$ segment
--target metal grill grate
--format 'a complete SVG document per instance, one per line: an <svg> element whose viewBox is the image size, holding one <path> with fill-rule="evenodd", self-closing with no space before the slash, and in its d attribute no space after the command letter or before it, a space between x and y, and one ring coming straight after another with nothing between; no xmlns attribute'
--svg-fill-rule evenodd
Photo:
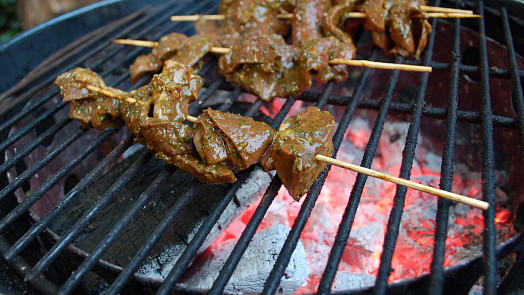
<svg viewBox="0 0 524 295"><path fill-rule="evenodd" d="M499 12L509 58L509 69L490 69L488 60L484 18L478 20L480 67L461 64L460 42L461 20L453 20L453 62L449 64L432 60L436 34L431 35L421 64L433 66L434 72L450 72L447 107L443 108L426 106L425 102L430 75L426 73L419 74L416 99L413 103L393 102L400 71L390 72L383 99L361 101L367 83L373 78L370 69L364 69L351 96L332 95L334 83L327 83L321 92L308 91L299 97L287 99L272 123L273 129L278 127L297 100L311 101L319 108L329 103L346 107L333 139L335 157L354 113L359 108L377 110L377 117L361 163L363 167L371 167L387 116L393 113L408 115L411 119L399 176L409 180L422 118L445 119L447 128L443 156L440 187L445 190L451 190L455 153L457 122L481 125L484 163L482 167L483 195L492 207L484 215L484 261L480 258L452 270L444 270L443 265L450 201L439 199L434 251L430 275L411 282L387 284L403 211L406 188L398 185L388 223L375 286L373 290L360 290L355 293L399 293L407 287L422 286L432 294L448 293L450 286L464 292L484 273L485 294L496 294L498 285L508 289L513 277L501 282L497 279L497 260L511 253L522 251L524 240L522 234L497 250L494 224L495 212L495 155L493 127L518 129L522 152L524 156L524 110L521 80L524 76L524 71L519 70L511 33L512 29L506 8L501 8ZM151 157L148 153L143 153L138 161L120 175L114 183L82 217L46 252L36 259L27 259L23 252L46 230L71 202L97 180L99 175L114 163L133 143L130 136L120 143L43 217L14 238L9 234L24 226L19 225L21 219L26 218L30 207L96 149L117 132L111 129L99 133L95 140L65 166L52 175L24 201L5 212L0 221L0 251L5 260L34 287L46 294L70 294L81 284L103 255L156 192L172 173L174 169L166 166L134 202L124 216L114 224L110 235L106 236L66 281L58 284L44 273L88 226ZM81 42L74 43L68 55L64 54L43 66L30 79L1 95L5 99L0 130L4 134L19 121L30 114L39 114L34 121L7 138L0 144L2 152L68 105L60 101L58 92L51 84L57 74L78 65L95 69L113 87L130 89L126 67L143 49L132 49L110 44L111 39L124 38L156 40L168 32L192 33L192 25L168 22L168 16L176 14L212 13L217 9L218 3L208 0L195 3L185 2L144 9L112 24L109 29L97 31ZM253 171L253 167L239 173L238 180L216 204L187 246L156 294L168 294L193 260L198 250L229 203L233 201L236 192ZM195 195L198 185L195 180L172 206L133 257L111 284L105 294L118 294L132 280L134 274L181 211ZM264 293L275 293L328 174L329 168L319 176L306 197L273 269L264 286ZM353 187L324 273L318 288L318 293L329 294L347 239L350 234L367 176L359 174ZM211 289L210 294L221 294L282 184L278 178L274 178ZM77 127L76 131L0 191L0 201L6 204L13 199L13 192L19 189L43 167L87 132ZM459 75L478 72L482 89L482 107L480 112L458 110ZM513 100L514 117L492 114L489 81L494 78L511 79L514 90ZM8 171L39 146L66 126L76 123L66 117L39 135L36 141L1 164L0 173ZM242 92L240 88L232 86L219 79L211 83L206 79L207 90L189 110L195 115L201 104L214 96L219 89L227 90L231 99L221 106L219 110L227 111ZM244 115L252 116L265 104L258 99ZM460 282L450 282L449 275L453 270L469 278ZM210 61L201 73L205 78L211 75L216 64ZM485 9L482 1L474 4L478 14L484 15ZM376 48L366 59L377 60L379 55ZM40 111L43 105L51 105L45 112ZM397 57L394 62L409 62ZM436 28L437 20L433 19L432 26ZM483 263L483 270L478 270L479 263ZM30 104L21 108L33 97Z"/></svg>

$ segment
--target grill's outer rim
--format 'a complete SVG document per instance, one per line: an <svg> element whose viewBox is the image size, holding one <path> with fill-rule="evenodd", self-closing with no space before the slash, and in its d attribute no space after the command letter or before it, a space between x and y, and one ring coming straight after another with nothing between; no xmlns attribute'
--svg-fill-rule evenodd
<svg viewBox="0 0 524 295"><path fill-rule="evenodd" d="M42 62L48 57L63 47L84 35L89 33L103 26L132 13L147 5L159 5L165 2L160 0L150 0L146 2L138 0L105 0L67 13L47 21L19 34L10 40L0 45L0 73L10 73L10 75L4 76L0 81L0 93L4 92L21 80L27 73ZM94 17L98 18L94 21L90 19ZM38 46L43 43L46 46ZM40 49L35 52L34 48Z"/></svg>

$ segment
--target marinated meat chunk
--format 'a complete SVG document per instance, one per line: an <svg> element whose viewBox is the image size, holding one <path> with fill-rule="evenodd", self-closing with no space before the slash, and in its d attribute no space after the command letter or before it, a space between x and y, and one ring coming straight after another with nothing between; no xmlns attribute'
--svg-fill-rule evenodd
<svg viewBox="0 0 524 295"><path fill-rule="evenodd" d="M309 107L297 115L291 117L284 122L275 136L274 142L270 148L260 161L265 171L276 169L277 174L288 191L293 198L298 201L302 195L306 193L313 182L325 168L326 164L314 159L317 154L331 156L333 148L332 138L334 127L334 119L329 112L322 111L315 107Z"/></svg>
<svg viewBox="0 0 524 295"><path fill-rule="evenodd" d="M324 18L324 14L328 11L331 6L330 0L297 0L297 2L293 12L294 13L292 21L292 37L293 45L299 46L304 42L314 39L318 39L322 37L322 26Z"/></svg>
<svg viewBox="0 0 524 295"><path fill-rule="evenodd" d="M414 24L413 31L414 36L415 40L415 44L417 44L415 55L416 58L419 59L427 44L429 34L431 33L432 29L431 25L430 24L427 19L421 18L417 19L412 20Z"/></svg>
<svg viewBox="0 0 524 295"><path fill-rule="evenodd" d="M214 124L227 138L240 157L242 165L236 165L240 169L244 169L257 162L260 157L265 153L273 141L274 131L269 125L263 122L254 121L252 118L241 116L236 114L226 113L209 109L208 113Z"/></svg>
<svg viewBox="0 0 524 295"><path fill-rule="evenodd" d="M270 126L265 123L255 121L251 118L241 116L236 114L226 113L210 109L207 109L199 118L199 122L197 125L194 140L195 145L200 155L208 164L212 164L227 161L241 170L244 169L257 162L259 158L263 155L272 143L274 131Z"/></svg>
<svg viewBox="0 0 524 295"><path fill-rule="evenodd" d="M83 127L88 127L90 125L97 129L102 130L109 128L119 128L123 126L125 122L120 115L120 111L122 102L116 99L105 97L97 99L90 98L92 99L75 100L70 102L70 110L69 114L70 118L74 119L82 123Z"/></svg>
<svg viewBox="0 0 524 295"><path fill-rule="evenodd" d="M63 101L68 101L84 99L91 98L96 98L98 95L92 92L85 88L86 85L91 85L102 88L106 87L105 83L101 77L90 69L77 67L58 76L55 80L55 84L59 89L63 97Z"/></svg>
<svg viewBox="0 0 524 295"><path fill-rule="evenodd" d="M405 57L413 53L418 60L427 43L427 36L431 31L431 27L426 18L412 18L413 15L424 14L420 7L425 1L384 0L382 12L378 10L379 1L376 3L363 5L363 8L366 13L370 12L366 21L366 28L371 29L374 43L377 47L384 49L385 52L391 55L399 55ZM384 26L378 18L382 18ZM373 16L374 20L370 21Z"/></svg>
<svg viewBox="0 0 524 295"><path fill-rule="evenodd" d="M149 91L148 95L149 99L153 105L153 117L155 118L181 122L186 119L189 103L193 102L198 96L198 90L203 86L203 81L201 77L195 74L192 69L179 62L170 60L165 63L163 71L159 74L154 75L149 86Z"/></svg>
<svg viewBox="0 0 524 295"><path fill-rule="evenodd" d="M286 1L240 0L242 1L222 1L219 9L219 13L225 16L225 20L221 24L221 31L224 36L223 40L224 46L230 47L233 41L237 39L245 33L255 31L260 32L261 35L278 34L283 36L287 34L288 28L287 22L278 18L278 13L288 12L292 6Z"/></svg>
<svg viewBox="0 0 524 295"><path fill-rule="evenodd" d="M293 61L295 54L292 46L288 45L280 35L261 35L253 34L237 40L230 52L222 56L219 60L219 72L229 81L240 85L250 92L255 94L265 101L277 96L286 97L299 93L305 88L300 84L305 83Z"/></svg>
<svg viewBox="0 0 524 295"><path fill-rule="evenodd" d="M131 79L134 83L145 74L150 73L160 72L166 60L170 60L179 62L187 66L191 67L197 64L211 49L214 44L212 40L206 36L202 35L195 35L188 37L185 35L176 33L172 33L161 38L158 46L154 48L151 54L139 56L130 67L130 73Z"/></svg>
<svg viewBox="0 0 524 295"><path fill-rule="evenodd" d="M80 68L76 68L58 76L54 84L59 87L60 91L63 96L63 101L70 101L70 109L69 116L74 119L82 123L86 127L90 125L98 129L115 128L121 127L124 123L120 116L120 106L122 103L120 100L106 97L88 90L85 86L90 85L107 89L117 94L125 95L126 93L117 89L106 87L102 78L97 74L89 69Z"/></svg>
<svg viewBox="0 0 524 295"><path fill-rule="evenodd" d="M227 47L226 42L226 36L222 32L222 27L216 22L201 18L194 22L194 26L196 35L206 36L214 45L219 47L223 46Z"/></svg>
<svg viewBox="0 0 524 295"><path fill-rule="evenodd" d="M350 47L353 52L357 51L356 50L352 37L341 29L344 25L346 18L346 13L353 11L355 6L356 0L346 0L330 8L325 19L325 35L335 37Z"/></svg>
<svg viewBox="0 0 524 295"><path fill-rule="evenodd" d="M257 65L262 70L266 72L280 72L287 63L291 64L294 53L292 47L285 43L284 39L280 36L275 34L269 35L264 35L257 32L253 32L238 40L234 45L230 47L230 52L223 55L219 60L219 70L226 75L233 72L239 67L245 64L252 64Z"/></svg>
<svg viewBox="0 0 524 295"><path fill-rule="evenodd" d="M226 164L207 165L200 158L192 142L194 129L182 123L187 115L188 104L196 99L199 90L202 85L202 79L193 73L192 69L173 61L168 61L162 73L155 75L151 83L129 93L106 87L102 79L94 72L78 68L57 77L56 83L63 94L69 94L68 99L73 99L70 104L70 117L79 121L86 126L91 125L98 129L104 129L112 127L120 127L125 123L136 136L137 140L142 143L158 157L166 162L174 165L185 171L194 174L201 182L235 182L236 178L232 170ZM125 97L131 97L139 101L132 103L93 92L89 93L82 92L86 84L94 84L98 87L102 87Z"/></svg>
<svg viewBox="0 0 524 295"><path fill-rule="evenodd" d="M305 80L309 81L308 89L311 85L311 79L316 79L326 83L328 80L341 81L347 79L348 75L347 68L345 65L333 65L329 64L329 61L335 58L346 59L353 59L355 55L354 47L349 46L345 43L341 42L337 39L333 37L327 37L323 38L310 40L304 44L298 64L301 65L306 76Z"/></svg>
<svg viewBox="0 0 524 295"><path fill-rule="evenodd" d="M204 182L227 182L232 183L237 180L232 170L224 164L220 164L206 165L199 157L192 142L194 129L180 122L167 122L163 120L150 118L140 126L141 131L146 147L155 154L156 157L183 170L196 176L199 181Z"/></svg>
<svg viewBox="0 0 524 295"><path fill-rule="evenodd" d="M183 47L184 42L187 38L186 34L172 33L162 37L158 42L158 46L154 47L150 54L139 56L130 67L130 76L132 81L135 82L145 74L159 72L162 68L164 61L174 55L179 49Z"/></svg>
<svg viewBox="0 0 524 295"><path fill-rule="evenodd" d="M169 60L176 61L185 65L191 67L195 66L211 49L214 45L214 43L211 39L204 35L193 35L185 40L181 48L177 51L175 55L169 58Z"/></svg>
<svg viewBox="0 0 524 295"><path fill-rule="evenodd" d="M314 39L304 42L303 46L295 52L293 47L285 43L282 37L278 35L260 36L254 34L248 38L240 40L233 46L231 51L220 58L219 67L221 74L225 76L227 80L240 85L250 92L257 95L264 100L268 100L274 97L287 97L299 94L312 86L312 80L316 79L325 82L331 80L340 81L347 78L347 68L343 65L332 65L328 62L334 58L350 59L354 58L355 53L352 47L348 46L333 37Z"/></svg>
<svg viewBox="0 0 524 295"><path fill-rule="evenodd" d="M366 0L361 6L358 10L366 13L366 19L364 25L366 29L374 32L383 33L385 30L386 23L387 10L384 9L384 0Z"/></svg>
<svg viewBox="0 0 524 295"><path fill-rule="evenodd" d="M228 153L228 147L227 147L223 137L219 131L215 127L206 111L198 117L198 121L195 127L196 130L193 137L193 141L197 151L202 159L208 164L211 165L227 161L230 156Z"/></svg>

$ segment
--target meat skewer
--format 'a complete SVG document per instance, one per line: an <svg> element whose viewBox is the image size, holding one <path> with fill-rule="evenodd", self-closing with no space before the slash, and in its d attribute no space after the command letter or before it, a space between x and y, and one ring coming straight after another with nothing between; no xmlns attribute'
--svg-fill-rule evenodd
<svg viewBox="0 0 524 295"><path fill-rule="evenodd" d="M438 7L424 5L420 5L420 9L425 12L429 12L442 13L440 14L426 14L425 17L469 17L465 15L473 15L473 11L469 10L456 9L452 8ZM194 15L177 15L171 17L171 21L188 21L211 20L224 20L226 15L202 15L196 14ZM347 15L348 18L362 18L366 17L366 14L361 12L352 12ZM276 16L281 19L291 19L294 15L291 13L281 13Z"/></svg>
<svg viewBox="0 0 524 295"><path fill-rule="evenodd" d="M316 80L322 83L330 81L340 82L347 79L348 75L347 65L429 72L432 68L363 61L355 61L356 49L350 33L344 31L345 14L355 10L367 13L364 28L372 31L373 43L384 50L387 54L406 56L414 54L417 59L425 47L431 28L425 17L412 19L412 15L425 14L420 7L424 0L405 1L393 0L359 1L343 0L333 3L328 0L299 0L295 1L246 0L242 1L222 1L218 12L226 17L220 24L204 22L195 23L196 34L190 37L176 33L163 36L158 43L152 43L147 46L155 46L150 54L139 56L130 67L131 80L135 83L143 74L159 72L165 60L174 60L191 67L196 66L208 52L218 52L222 54L218 61L218 71L228 81L241 86L265 101L275 97L288 97L297 95L310 88ZM280 20L276 15L293 12L291 22ZM287 36L291 28L292 44L287 43L282 36Z"/></svg>
<svg viewBox="0 0 524 295"><path fill-rule="evenodd" d="M357 60L334 58L329 61L330 64L332 64L365 67L380 69L397 70L419 72L432 72L432 67L415 65L401 64L392 63L380 62L365 60ZM117 39L112 42L114 43L123 45L127 45L143 47L155 47L159 45L159 42L153 41L141 40L121 39ZM222 47L211 47L210 52L220 54L226 54L232 51L228 48Z"/></svg>
<svg viewBox="0 0 524 295"><path fill-rule="evenodd" d="M432 13L419 14L411 16L414 18L478 18L482 16L476 15L471 13L453 12L430 12ZM185 21L214 20L219 20L217 21L225 20L225 15L202 15L196 14L194 15L175 15L170 17L171 21ZM365 18L367 17L366 13L362 12L349 12L345 14L345 18ZM293 13L284 13L276 15L280 19L293 19Z"/></svg>
<svg viewBox="0 0 524 295"><path fill-rule="evenodd" d="M488 203L483 201L446 191L425 185L401 178L393 176L377 171L346 162L334 159L321 154L316 154L313 159L317 161L330 164L357 172L363 174L380 179L428 193L454 201L462 203L485 210L489 207ZM109 97L119 99L131 103L143 104L143 102L134 98L120 95L109 90L88 84L84 87L91 91L102 94ZM187 115L186 118L187 121L195 123L199 123L199 118ZM279 170L281 171L294 165L284 161L280 161L282 168ZM291 181L300 182L300 175L296 173L292 173L288 171L284 175L299 176ZM274 167L269 164L266 155L266 159L262 159L264 165L272 168ZM316 177L317 173L311 175L316 176L312 180L307 178L304 182L308 183L312 182ZM283 128L283 133L292 128ZM305 188L309 188L308 184ZM281 176L282 172L278 174ZM286 180L289 182L292 180Z"/></svg>

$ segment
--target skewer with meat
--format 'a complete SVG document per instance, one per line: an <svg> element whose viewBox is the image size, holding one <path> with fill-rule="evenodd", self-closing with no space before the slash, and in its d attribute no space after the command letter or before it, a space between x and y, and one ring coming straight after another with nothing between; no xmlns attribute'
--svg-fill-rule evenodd
<svg viewBox="0 0 524 295"><path fill-rule="evenodd" d="M237 180L231 168L225 163L217 163L211 166L203 163L193 143L194 129L183 123L187 113L188 104L196 99L198 92L203 83L201 78L193 73L192 69L174 61L168 61L164 67L162 73L154 76L150 84L129 93L110 88L123 97L130 97L136 101L131 102L103 95L99 93L92 93L85 87L92 85L102 88L106 86L96 73L86 69L77 68L58 76L55 82L64 96L64 100L70 100L70 117L79 121L85 126L91 125L97 129L116 128L120 127L125 123L135 135L137 141L142 143L160 159L196 176L202 182L233 182Z"/></svg>
<svg viewBox="0 0 524 295"><path fill-rule="evenodd" d="M179 62L191 67L197 64L206 54L210 52L211 47L215 46L211 39L204 35L194 35L190 37L183 34L176 33L172 33L162 37L159 41L157 46L155 46L150 54L139 56L130 67L130 75L132 82L136 82L145 74L155 73L160 72L165 61L170 60Z"/></svg>
<svg viewBox="0 0 524 295"><path fill-rule="evenodd" d="M199 116L194 128L182 123L186 117L188 104L196 98L198 89L202 86L202 80L188 68L179 63L168 61L161 74L155 75L150 84L128 93L112 88L110 89L128 100L119 99L92 92L88 95L87 85L95 85L101 88L109 89L97 74L87 69L76 68L59 76L55 81L65 99L71 102L70 116L85 125L91 124L98 129L103 129L122 126L123 121L136 136L137 140L142 143L159 158L194 175L202 182L233 182L237 179L232 171L245 169L262 158L262 165L266 171L275 169L292 196L297 200L305 193L318 174L325 168L325 164L312 160L318 154L330 155L332 148L331 138L334 125L333 117L327 112L311 107L298 115L287 119L277 133L268 125L243 116L207 109Z"/></svg>
<svg viewBox="0 0 524 295"><path fill-rule="evenodd" d="M298 201L302 195L306 193L313 182L326 167L326 163L315 160L316 155L321 155L330 156L333 150L332 137L335 123L332 115L326 111L322 111L315 107L309 107L298 114L287 119L280 127L271 147L262 158L260 162L266 172L275 169L282 182L292 197Z"/></svg>
<svg viewBox="0 0 524 295"><path fill-rule="evenodd" d="M198 89L202 86L202 80L182 64L174 62L168 62L163 72L154 76L152 83L129 93L105 86L104 81L95 73L87 69L76 68L57 77L55 82L66 100L71 102L70 116L78 120L84 125L92 125L99 129L120 127L123 121L136 136L137 140L145 144L158 157L194 175L202 182L234 182L236 179L232 169L243 169L259 160L265 170L276 170L284 185L295 200L299 200L328 163L395 183L420 190L486 210L490 205L485 202L426 186L328 157L332 150L331 138L334 126L333 116L312 106L285 121L276 135L269 125L238 115L207 110L198 118L187 116L187 105L196 98ZM185 118L196 123L196 130L182 123Z"/></svg>
<svg viewBox="0 0 524 295"><path fill-rule="evenodd" d="M332 7L326 16L327 30L331 33L343 39L350 38L341 28L344 24L346 17L346 13L352 11L359 11L364 12L366 16L364 26L365 29L371 31L374 44L378 47L383 49L388 55L399 55L404 57L414 54L418 60L427 43L427 38L432 29L426 17L418 17L414 18L413 16L424 16L424 12L420 6L425 4L425 0L415 0L411 1L399 0L369 0L365 1L347 0L343 0L339 4Z"/></svg>
<svg viewBox="0 0 524 295"><path fill-rule="evenodd" d="M286 1L267 1L253 0L231 1L226 0L221 3L219 11L228 17L219 27L211 22L199 23L195 24L196 35L189 37L183 34L172 33L162 37L150 54L139 56L130 67L131 80L135 82L145 74L159 72L162 68L163 63L167 60L173 60L189 66L193 66L210 51L212 46L228 47L247 32L256 31L262 34L273 34L286 35L289 26L286 22L277 18L277 14L292 8L292 4Z"/></svg>

